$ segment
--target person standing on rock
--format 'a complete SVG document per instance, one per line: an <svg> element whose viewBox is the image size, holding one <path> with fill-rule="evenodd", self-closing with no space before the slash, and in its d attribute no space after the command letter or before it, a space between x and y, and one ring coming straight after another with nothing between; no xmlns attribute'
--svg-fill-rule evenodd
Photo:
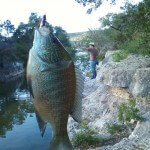
<svg viewBox="0 0 150 150"><path fill-rule="evenodd" d="M90 41L89 46L88 48L83 48L83 50L85 50L89 52L90 58L90 67L92 74L92 75L91 79L95 79L97 75L96 69L96 65L98 65L98 59L97 61L98 51L95 47L95 45L92 41L91 43Z"/></svg>

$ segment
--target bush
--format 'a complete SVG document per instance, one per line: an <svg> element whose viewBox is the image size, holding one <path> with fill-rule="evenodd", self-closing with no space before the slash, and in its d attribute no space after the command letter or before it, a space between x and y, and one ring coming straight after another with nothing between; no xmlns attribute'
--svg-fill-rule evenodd
<svg viewBox="0 0 150 150"><path fill-rule="evenodd" d="M138 113L139 111L137 107L136 109L136 100L129 100L131 101L127 104L124 103L119 106L118 119L120 122L125 123L132 121L130 120L132 119L137 121L139 120L143 120L143 119Z"/></svg>
<svg viewBox="0 0 150 150"><path fill-rule="evenodd" d="M127 50L123 50L119 52L115 52L113 55L113 59L115 62L119 62L121 60L125 59L128 55L128 51Z"/></svg>
<svg viewBox="0 0 150 150"><path fill-rule="evenodd" d="M150 35L145 38L141 35L140 34L137 38L137 39L124 42L124 43L119 46L119 49L126 49L124 50L129 52L127 53L140 54L144 56L146 55L150 56L150 47L149 49L150 42L146 40L150 37Z"/></svg>
<svg viewBox="0 0 150 150"><path fill-rule="evenodd" d="M107 124L107 128L109 133L111 134L115 134L119 133L123 131L123 129L122 125L115 124L109 125L111 124Z"/></svg>
<svg viewBox="0 0 150 150"><path fill-rule="evenodd" d="M149 94L146 98L147 101L150 101L150 96Z"/></svg>
<svg viewBox="0 0 150 150"><path fill-rule="evenodd" d="M103 60L105 56L101 54L100 53L97 57L98 62L99 61L102 61Z"/></svg>
<svg viewBox="0 0 150 150"><path fill-rule="evenodd" d="M102 141L98 136L98 132L97 134L94 130L90 129L87 125L87 122L85 121L83 121L80 126L80 131L75 134L72 140L73 143L75 147L85 148L95 146L102 142Z"/></svg>
<svg viewBox="0 0 150 150"><path fill-rule="evenodd" d="M91 129L87 129L83 131L84 130L82 130L75 134L73 140L72 140L75 146L78 147L86 147L93 146L97 145L100 141L100 140L97 136L96 138L96 133Z"/></svg>

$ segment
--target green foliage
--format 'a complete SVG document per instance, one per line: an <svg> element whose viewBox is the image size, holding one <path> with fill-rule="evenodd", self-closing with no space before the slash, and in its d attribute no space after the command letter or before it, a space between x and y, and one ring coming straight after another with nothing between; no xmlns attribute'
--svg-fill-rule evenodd
<svg viewBox="0 0 150 150"><path fill-rule="evenodd" d="M119 62L121 60L125 59L128 55L128 51L127 50L123 50L119 52L115 52L113 55L113 60L117 62Z"/></svg>
<svg viewBox="0 0 150 150"><path fill-rule="evenodd" d="M74 145L75 145L75 147L85 148L93 146L95 146L101 142L102 142L102 139L98 138L98 134L93 130L88 127L87 124L86 120L85 120L81 123L80 127L80 131L75 134L72 140Z"/></svg>
<svg viewBox="0 0 150 150"><path fill-rule="evenodd" d="M33 43L34 33L34 29L35 27L39 27L41 19L41 17L36 13L31 13L30 17L29 15L29 20L26 24L22 22L20 24L16 30L9 20L6 20L4 23L0 22L0 44L3 42L10 43L11 41L11 47L13 50L13 55L16 55L17 57L18 58L24 62L24 66L26 66L28 57L29 50L31 49ZM62 43L68 52L74 57L75 53L69 41L69 38L65 30L64 30L60 27L53 27L53 26L49 24L47 25L50 30L50 32L56 36ZM2 33L5 33L3 36ZM13 36L10 36L11 35Z"/></svg>
<svg viewBox="0 0 150 150"><path fill-rule="evenodd" d="M115 39L118 38L118 32L114 31L116 30L109 29L105 29L107 30L92 30L88 31L85 35L84 33L84 37L83 35L80 43L81 47L88 47L88 45L90 42L94 42L97 49L98 49L99 53L103 58L105 53L108 50L116 49L116 42L113 42L117 40Z"/></svg>
<svg viewBox="0 0 150 150"><path fill-rule="evenodd" d="M109 125L111 124L107 124L107 128L109 133L112 134L117 134L123 131L122 125L115 124Z"/></svg>
<svg viewBox="0 0 150 150"><path fill-rule="evenodd" d="M127 123L131 121L131 119L135 120L138 121L136 120L140 120L144 119L138 114L139 111L137 107L136 109L136 100L130 100L128 104L124 103L120 105L118 109L119 109L118 114L118 120L123 123Z"/></svg>
<svg viewBox="0 0 150 150"><path fill-rule="evenodd" d="M93 130L89 129L88 129L84 131L81 131L77 133L76 134L74 137L73 142L75 146L80 147L78 146L82 147L80 146L85 147L95 145L99 143L99 137L98 139L95 135L95 132Z"/></svg>
<svg viewBox="0 0 150 150"><path fill-rule="evenodd" d="M56 26L52 29L54 30L54 35L58 38L65 48L74 59L75 54L75 50L74 49L71 45L70 40L69 42L69 37L66 31L61 28L61 27Z"/></svg>
<svg viewBox="0 0 150 150"><path fill-rule="evenodd" d="M114 43L117 39L117 48L121 48L126 50L130 53L135 53L144 55L148 55L150 56L150 13L150 1L148 0L144 0L137 5L132 5L131 3L127 2L123 8L124 12L119 14L109 14L105 16L105 17L101 19L103 26L104 27L108 27L117 31L118 31L118 34L116 40L114 40Z"/></svg>
<svg viewBox="0 0 150 150"><path fill-rule="evenodd" d="M12 25L10 20L5 20L7 21L2 22L4 23L0 22L0 35L3 35L0 37L5 36L7 39L14 31L15 30L14 25Z"/></svg>
<svg viewBox="0 0 150 150"><path fill-rule="evenodd" d="M102 61L104 58L104 56L100 54L97 56L97 60L100 61Z"/></svg>
<svg viewBox="0 0 150 150"><path fill-rule="evenodd" d="M61 28L62 27L55 26L54 29L54 34L61 42L61 44L62 42L65 47L70 47L71 45L69 41L69 37L66 31Z"/></svg>
<svg viewBox="0 0 150 150"><path fill-rule="evenodd" d="M13 46L15 50L15 53L18 58L24 62L24 66L26 66L27 62L28 56L29 51L32 46L34 34L34 27L38 26L40 21L40 17L36 14L38 13L31 13L31 15L30 15L28 23L26 24L22 22L21 22L17 29L15 31L12 37L13 42Z"/></svg>
<svg viewBox="0 0 150 150"><path fill-rule="evenodd" d="M150 96L149 94L146 98L147 101L150 101Z"/></svg>
<svg viewBox="0 0 150 150"><path fill-rule="evenodd" d="M88 10L87 11L88 15L89 14L94 10L101 6L101 4L105 1L103 0L74 0L81 4L83 4L83 6L90 6ZM118 0L111 0L110 3L112 4L116 4L114 3ZM106 1L108 0L104 0Z"/></svg>

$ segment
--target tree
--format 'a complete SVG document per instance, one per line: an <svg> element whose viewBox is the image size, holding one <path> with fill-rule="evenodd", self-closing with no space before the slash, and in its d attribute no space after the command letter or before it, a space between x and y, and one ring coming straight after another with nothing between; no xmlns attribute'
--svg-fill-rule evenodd
<svg viewBox="0 0 150 150"><path fill-rule="evenodd" d="M62 42L65 47L70 47L71 45L69 41L69 37L66 31L62 29L62 27L55 26L54 29L54 34L61 42L61 44Z"/></svg>
<svg viewBox="0 0 150 150"><path fill-rule="evenodd" d="M10 20L5 20L7 21L2 22L4 23L0 22L0 35L4 37L3 38L5 37L5 39L10 37L13 33L15 30L14 25L12 25Z"/></svg>
<svg viewBox="0 0 150 150"><path fill-rule="evenodd" d="M28 53L31 47L33 39L33 30L32 26L27 25L29 24L20 23L20 24L14 33L13 37L12 38L14 42L14 44L13 45L16 51L16 54L19 59L20 57L20 61L21 59L25 64L25 66L28 58Z"/></svg>
<svg viewBox="0 0 150 150"><path fill-rule="evenodd" d="M27 24L21 23L15 31L12 38L14 42L14 46L16 50L16 54L18 58L19 58L24 62L24 66L26 66L28 57L29 50L31 49L33 43L34 33L34 28L40 26L41 18L41 17L36 14L38 13L31 13L30 17L29 15L29 20ZM71 49L71 44L70 44L68 36L65 30L64 30L60 27L54 27L50 24L47 25L50 31L50 33L54 34L63 44L68 51L72 53L73 51L72 47Z"/></svg>
<svg viewBox="0 0 150 150"><path fill-rule="evenodd" d="M55 26L54 29L54 34L60 41L68 52L69 52L72 57L76 56L75 55L75 51L71 44L69 40L69 37L66 31L61 28L63 27Z"/></svg>
<svg viewBox="0 0 150 150"><path fill-rule="evenodd" d="M3 29L6 31L6 35L4 36L9 36L10 34L14 33L15 30L14 25L12 25L10 20L6 20L3 25Z"/></svg>
<svg viewBox="0 0 150 150"><path fill-rule="evenodd" d="M27 62L28 56L29 51L32 46L34 35L34 28L37 26L39 26L41 18L36 14L38 13L31 13L30 17L29 15L29 20L27 24L24 24L22 21L16 30L15 31L12 38L14 42L13 42L14 44L13 45L16 51L16 55L19 59L23 61L25 66L26 66Z"/></svg>
<svg viewBox="0 0 150 150"><path fill-rule="evenodd" d="M134 53L138 53L146 55L150 55L150 46L149 48L150 42L149 43L150 35L150 1L148 0L143 0L145 1L141 2L137 5L133 5L129 3L126 3L125 7L122 9L126 10L122 13L118 14L110 14L105 17L102 19L104 27L107 27L112 28L119 31L121 33L119 34L118 35L118 39L122 40L120 41L118 46L121 48L128 50L130 52Z"/></svg>
<svg viewBox="0 0 150 150"><path fill-rule="evenodd" d="M13 49L11 36L14 32L15 30L14 25L12 25L10 20L7 20L3 22L0 22L0 68L2 69L4 68L4 64L8 62L8 63L12 62L15 58L14 53L14 49Z"/></svg>
<svg viewBox="0 0 150 150"><path fill-rule="evenodd" d="M74 0L76 1L84 6L89 6L91 7L87 10L87 14L88 12L90 14L94 8L95 9L96 9L101 6L101 4L105 1L103 0ZM113 5L117 0L110 0L110 1ZM104 0L107 1L109 0Z"/></svg>

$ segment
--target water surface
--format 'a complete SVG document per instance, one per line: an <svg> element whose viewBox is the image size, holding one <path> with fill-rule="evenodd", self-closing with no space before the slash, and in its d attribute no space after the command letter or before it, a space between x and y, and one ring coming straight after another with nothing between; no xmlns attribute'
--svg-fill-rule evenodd
<svg viewBox="0 0 150 150"><path fill-rule="evenodd" d="M25 80L21 79L17 79L19 80L12 81L8 83L0 83L0 150L47 150L52 136L51 129L49 124L47 124L44 134L45 135L41 134L43 130L42 129L42 122L41 122L39 117L36 113L28 90L26 84Z"/></svg>

